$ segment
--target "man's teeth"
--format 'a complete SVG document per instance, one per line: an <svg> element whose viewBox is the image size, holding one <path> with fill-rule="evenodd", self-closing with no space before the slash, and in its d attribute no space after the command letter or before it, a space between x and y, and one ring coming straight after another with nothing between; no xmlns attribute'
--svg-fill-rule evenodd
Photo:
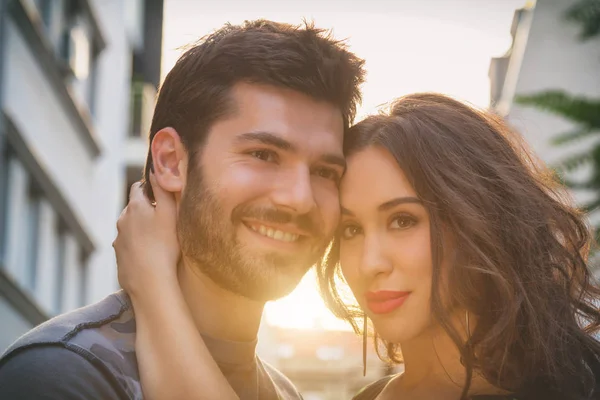
<svg viewBox="0 0 600 400"><path fill-rule="evenodd" d="M287 242L294 242L299 239L299 235L286 232L267 227L263 225L250 225L250 228L256 232L273 239L282 241Z"/></svg>

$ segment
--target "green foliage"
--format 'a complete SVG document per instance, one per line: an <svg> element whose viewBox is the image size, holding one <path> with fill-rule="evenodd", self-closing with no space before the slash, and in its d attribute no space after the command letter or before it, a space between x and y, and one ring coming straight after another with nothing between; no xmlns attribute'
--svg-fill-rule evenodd
<svg viewBox="0 0 600 400"><path fill-rule="evenodd" d="M578 140L582 139L594 133L592 128L587 127L582 127L584 128L579 128L572 131L557 135L551 142L551 143L555 145L559 145L569 143Z"/></svg>
<svg viewBox="0 0 600 400"><path fill-rule="evenodd" d="M586 40L600 34L600 0L581 0L568 9L565 14L565 18L569 21L577 23L581 26L580 39Z"/></svg>
<svg viewBox="0 0 600 400"><path fill-rule="evenodd" d="M524 105L532 105L536 107L562 116L582 126L580 132L583 136L583 131L589 130L600 129L600 100L590 99L584 97L572 96L562 91L552 90L530 95L516 97L517 102Z"/></svg>

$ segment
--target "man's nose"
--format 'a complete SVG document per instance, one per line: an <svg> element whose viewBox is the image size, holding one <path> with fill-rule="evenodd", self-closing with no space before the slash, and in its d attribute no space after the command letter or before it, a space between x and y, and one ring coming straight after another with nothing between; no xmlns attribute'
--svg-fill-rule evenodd
<svg viewBox="0 0 600 400"><path fill-rule="evenodd" d="M277 176L278 181L273 183L274 188L271 197L273 204L280 208L294 213L300 215L309 213L316 207L316 203L312 186L310 170L306 167L298 167L293 169L289 169Z"/></svg>

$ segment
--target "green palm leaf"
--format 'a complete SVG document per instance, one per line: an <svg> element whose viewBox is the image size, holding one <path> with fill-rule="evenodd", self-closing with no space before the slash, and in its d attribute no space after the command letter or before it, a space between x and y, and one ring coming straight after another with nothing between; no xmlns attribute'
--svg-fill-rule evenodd
<svg viewBox="0 0 600 400"><path fill-rule="evenodd" d="M575 154L565 158L555 165L557 171L560 175L565 172L571 172L588 163L594 161L592 154L588 151Z"/></svg>
<svg viewBox="0 0 600 400"><path fill-rule="evenodd" d="M596 210L600 207L600 198L599 198L582 205L581 209L585 212L588 213L592 212Z"/></svg>
<svg viewBox="0 0 600 400"><path fill-rule="evenodd" d="M581 27L580 36L581 40L586 40L600 34L600 0L582 0L570 7L565 13L565 19L578 23Z"/></svg>
<svg viewBox="0 0 600 400"><path fill-rule="evenodd" d="M578 128L578 129L558 135L551 140L552 145L560 145L565 144L579 140L594 134L598 134L598 132L594 132L594 130L588 127Z"/></svg>
<svg viewBox="0 0 600 400"><path fill-rule="evenodd" d="M515 100L522 105L531 105L536 107L562 116L568 119L581 124L586 128L591 129L600 129L600 101L578 96L572 96L557 90L552 90L535 94L519 96Z"/></svg>

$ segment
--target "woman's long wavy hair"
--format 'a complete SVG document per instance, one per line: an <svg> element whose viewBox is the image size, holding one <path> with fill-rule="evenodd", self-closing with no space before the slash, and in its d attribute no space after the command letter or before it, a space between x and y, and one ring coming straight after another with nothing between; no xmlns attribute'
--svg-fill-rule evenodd
<svg viewBox="0 0 600 400"><path fill-rule="evenodd" d="M571 391L560 398L585 398L595 391L600 344L595 337L600 327L600 290L592 279L587 263L591 235L581 213L570 205L569 197L550 171L529 152L519 136L514 134L500 118L439 94L422 93L403 97L394 102L388 112L369 117L351 128L345 139L345 153L349 156L370 146L380 146L392 154L423 202L430 216L432 263L431 311L435 319L458 347L467 372L462 398L466 398L474 370L497 387L526 395L531 388L544 388L550 396L566 386ZM339 262L339 242L334 240L329 252L316 270L322 295L335 315L348 321L358 333L357 320L364 314L358 307L345 303L338 286L341 273ZM477 322L466 343L453 323L447 304L469 312ZM442 287L440 266L444 256L442 232L452 235L457 255L448 271L447 290ZM398 344L383 342L389 360L400 362Z"/></svg>

